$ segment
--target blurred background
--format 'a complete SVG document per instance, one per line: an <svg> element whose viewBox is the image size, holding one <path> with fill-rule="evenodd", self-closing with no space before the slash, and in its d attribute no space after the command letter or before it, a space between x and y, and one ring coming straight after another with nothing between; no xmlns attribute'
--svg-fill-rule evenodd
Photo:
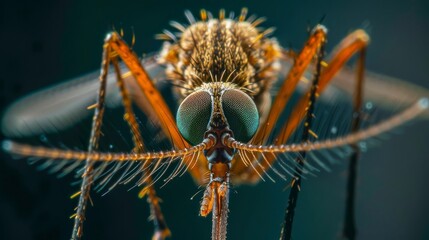
<svg viewBox="0 0 429 240"><path fill-rule="evenodd" d="M429 88L429 52L427 45L429 34L429 4L426 0L378 1L371 0L351 1L332 0L320 1L255 1L245 0L175 1L171 0L115 1L59 1L49 0L25 1L1 1L0 6L1 47L0 70L0 104L2 109L13 101L38 89L99 69L104 35L114 27L125 29L125 38L131 39L133 27L137 40L134 49L140 55L160 50L161 42L154 39L154 35L169 27L168 21L186 22L183 12L187 9L197 15L201 7L216 13L221 8L238 13L242 7L249 7L249 13L267 17L268 21L262 26L278 28L274 35L282 45L300 49L307 37L307 26L313 26L326 14L324 22L329 31L327 50L332 49L348 32L363 27L369 31L372 40L367 55L367 69ZM402 129L402 135L395 135L380 146L364 154L360 164L356 205L358 239L429 239L429 187L429 127L427 122L419 122ZM69 185L74 180L71 176L60 179L53 175L38 171L24 161L14 160L1 152L0 169L0 239L69 239L73 223L70 219L77 201L68 199L79 187ZM331 173L323 172L304 181L297 209L293 233L294 239L340 239L344 211L346 164L334 165ZM237 186L231 194L228 239L278 239L288 195L285 182L262 182L255 186ZM150 239L153 225L147 220L149 213L146 202L137 198L137 189L127 191L128 187L121 187L103 197L99 194L92 195L95 206L89 208L84 228L84 239ZM187 175L173 181L158 191L163 200L162 207L174 239L210 239L211 219L198 217L200 196L189 200L199 189Z"/></svg>

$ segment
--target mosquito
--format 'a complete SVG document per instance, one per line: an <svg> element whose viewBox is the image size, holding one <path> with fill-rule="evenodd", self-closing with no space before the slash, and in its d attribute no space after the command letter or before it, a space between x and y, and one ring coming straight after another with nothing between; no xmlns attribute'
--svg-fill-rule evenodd
<svg viewBox="0 0 429 240"><path fill-rule="evenodd" d="M336 47L329 60L325 60L325 45L327 41L327 29L319 23L312 29L303 48L297 52L282 48L271 35L274 29L260 27L266 18L248 17L246 7L236 18L232 12L228 17L222 9L215 19L211 13L201 9L199 21L187 10L188 24L171 22L177 33L166 30L157 37L165 42L160 53L140 60L123 39L123 34L113 31L104 40L101 70L98 82L90 75L32 95L17 102L6 111L2 124L3 131L10 136L37 134L53 130L72 126L90 110L94 111L88 148L83 151L24 144L9 140L2 142L3 149L13 155L48 161L49 165L65 174L83 166L81 188L73 197L79 197L76 213L72 216L75 220L71 239L82 238L85 213L93 185L110 186L109 190L120 184L127 184L134 180L141 189L139 197L147 197L154 225L153 239L165 239L171 235L161 210L155 186L162 177L166 183L188 171L197 183L205 187L199 212L202 217L212 214L212 240L227 239L230 185L251 184L267 179L273 179L272 173L281 179L290 180L291 193L282 231L281 239L290 239L295 205L303 176L312 170L311 159L321 168L327 167L317 154L334 149L349 149L351 163L350 172L355 171L360 150L360 142L380 135L420 116L428 117L428 90L365 72L365 54L370 38L364 30L358 29L346 36ZM99 152L105 106L116 97L124 108L124 119L131 131L133 147L130 152ZM350 115L338 117L350 120L347 133L333 136L325 133L326 127L314 127L318 119L316 105L339 90L353 96ZM132 105L136 104L172 144L171 150L153 152L147 146L146 137ZM391 108L392 102L401 102L408 106L386 119L363 128L362 124L368 116L363 113L364 91L367 99L383 108ZM179 104L175 118L159 90L159 79L167 79ZM354 56L358 58L355 72L344 65ZM346 235L353 239L353 211L346 221L351 221L351 229L345 229ZM98 87L96 103L91 102ZM301 94L296 100L292 100L297 92ZM65 116L71 120L65 122L60 120ZM348 182L353 186L353 176ZM114 175L120 178L112 182ZM288 111L286 121L283 114Z"/></svg>

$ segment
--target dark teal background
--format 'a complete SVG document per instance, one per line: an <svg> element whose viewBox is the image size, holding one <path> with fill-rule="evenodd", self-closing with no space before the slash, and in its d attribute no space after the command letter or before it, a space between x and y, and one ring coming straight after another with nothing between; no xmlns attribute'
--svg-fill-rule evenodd
<svg viewBox="0 0 429 240"><path fill-rule="evenodd" d="M268 19L264 26L276 26L275 35L282 45L300 49L307 36L307 26L315 24L326 14L324 23L329 31L328 51L347 34L357 28L364 27L369 31L372 41L368 51L367 67L374 71L406 80L429 88L429 52L427 44L429 37L429 5L426 0L398 1L296 1L246 1L242 0L216 1L63 1L34 1L0 2L0 49L0 99L2 107L35 90L99 68L104 35L114 26L125 29L127 39L131 39L131 28L134 28L137 41L134 49L139 55L157 51L162 43L154 39L154 35L169 27L170 19L185 23L184 10L188 9L197 15L201 7L216 13L221 8L238 12L244 5L251 12ZM358 187L357 211L358 239L429 239L429 187L429 127L426 121L404 128L401 135L395 135L389 140L362 157ZM14 161L2 153L0 164L0 239L69 239L73 223L69 218L77 201L68 199L78 188L70 185L71 177L58 180L53 176L37 171L23 161ZM333 166L332 173L321 172L317 178L310 178L304 182L298 205L293 239L339 239L341 234L346 174L344 164ZM287 183L280 181L260 183L256 186L240 186L233 189L231 199L228 239L278 239L288 192L283 190ZM151 239L152 225L147 221L148 211L145 201L138 199L136 189L129 192L124 186L103 197L93 193L94 207L89 208L84 230L84 239ZM175 239L210 239L211 218L198 217L200 194L193 200L188 199L199 190L188 175L171 182L159 191L165 216Z"/></svg>

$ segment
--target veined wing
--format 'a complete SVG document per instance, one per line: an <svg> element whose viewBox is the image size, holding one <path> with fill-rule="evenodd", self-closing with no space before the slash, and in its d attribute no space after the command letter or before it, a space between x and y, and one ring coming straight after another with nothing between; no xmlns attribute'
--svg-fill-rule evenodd
<svg viewBox="0 0 429 240"><path fill-rule="evenodd" d="M66 128L71 126L92 113L87 108L95 103L99 87L99 70L39 91L23 98L13 104L6 110L1 123L2 130L4 134L10 137L29 136L43 133L47 133ZM133 77L125 65L121 64L121 70L127 89L134 101L145 113L151 119L157 119L151 112L144 96L138 89ZM108 106L116 106L121 104L121 99L120 94L116 85L116 77L111 67L108 77L106 92L107 90L106 101ZM157 64L154 56L150 56L142 60L143 65L153 80L164 79L164 70L161 66ZM161 81L157 81L159 86Z"/></svg>

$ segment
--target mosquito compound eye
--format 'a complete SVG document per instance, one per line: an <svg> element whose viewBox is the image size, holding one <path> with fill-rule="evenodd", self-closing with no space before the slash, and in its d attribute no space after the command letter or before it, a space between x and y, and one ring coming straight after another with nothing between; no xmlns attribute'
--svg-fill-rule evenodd
<svg viewBox="0 0 429 240"><path fill-rule="evenodd" d="M233 133L236 140L243 142L248 142L252 138L256 131L258 127L259 123L259 116L257 108L253 100L246 94L239 90L231 89L225 91L222 96L222 105L224 114L228 122L229 126Z"/></svg>
<svg viewBox="0 0 429 240"><path fill-rule="evenodd" d="M211 112L211 97L209 93L204 91L198 91L193 93L186 97L180 105L177 112L176 119L177 125L180 132L185 139L190 143L194 145L201 143L203 141L204 135L207 130L207 126L210 120Z"/></svg>

